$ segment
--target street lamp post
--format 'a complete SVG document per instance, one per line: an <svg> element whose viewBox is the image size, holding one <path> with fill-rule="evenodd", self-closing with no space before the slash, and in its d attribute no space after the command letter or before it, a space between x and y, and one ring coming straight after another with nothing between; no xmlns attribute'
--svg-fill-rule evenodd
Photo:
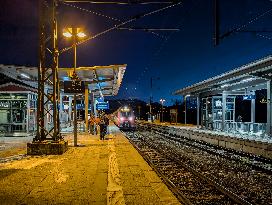
<svg viewBox="0 0 272 205"><path fill-rule="evenodd" d="M185 95L184 101L185 105L185 120L184 121L186 126L187 122L187 97L190 97L190 95Z"/></svg>
<svg viewBox="0 0 272 205"><path fill-rule="evenodd" d="M162 117L161 122L163 122L163 105L165 101L165 99L160 99L161 104L162 106L161 111Z"/></svg>
<svg viewBox="0 0 272 205"><path fill-rule="evenodd" d="M74 66L73 75L72 77L75 81L77 78L76 72L77 58L76 46L77 40L78 38L82 38L86 37L86 34L81 31L80 32L80 28L73 27L66 29L63 33L63 35L68 38L72 38L73 40L73 44L72 46L74 50ZM77 146L77 115L76 100L77 96L75 92L74 94L74 105L73 109L74 113L74 146Z"/></svg>

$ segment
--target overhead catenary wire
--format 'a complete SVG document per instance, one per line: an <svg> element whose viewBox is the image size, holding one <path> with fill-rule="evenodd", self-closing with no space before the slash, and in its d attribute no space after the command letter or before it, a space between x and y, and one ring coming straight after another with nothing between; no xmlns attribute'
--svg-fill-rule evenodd
<svg viewBox="0 0 272 205"><path fill-rule="evenodd" d="M160 45L156 51L155 53L154 51L151 61L149 63L139 75L139 76L136 81L136 87L138 90L138 87L143 84L140 84L140 83L143 77L146 77L146 74L147 72L150 68L153 62L157 56L158 56L165 45L169 40L175 32L173 32L163 40ZM187 13L186 17L188 18L192 14L191 10L201 1L199 0L197 0L195 5L188 10L185 10L185 13ZM181 19L178 23L176 27L179 28L182 23L182 21L185 19ZM147 102L149 99L149 97L147 97Z"/></svg>
<svg viewBox="0 0 272 205"><path fill-rule="evenodd" d="M69 4L63 2L63 5L69 6L73 8L78 9L85 12L95 15L102 17L104 17L114 21L122 22L123 21L117 18L106 15L92 10L87 9L77 6ZM155 32L151 30L146 30L144 31L152 34L160 38L165 38L164 36Z"/></svg>
<svg viewBox="0 0 272 205"><path fill-rule="evenodd" d="M177 6L181 4L181 2L178 2L178 3L167 6L154 10L153 11L142 14L137 15L119 24L105 30L93 36L91 36L84 40L78 42L76 45L77 46L81 44L86 43L88 41L98 37L116 29L127 24L135 21L141 18L152 15L171 8ZM60 54L69 50L73 48L72 46L65 48L59 51Z"/></svg>
<svg viewBox="0 0 272 205"><path fill-rule="evenodd" d="M67 6L75 8L80 10L86 12L99 16L104 17L111 20L121 22L123 21L117 18L106 15L98 12L87 9L74 5L63 2L62 3L62 4Z"/></svg>
<svg viewBox="0 0 272 205"><path fill-rule="evenodd" d="M62 0L62 2L75 3L82 3L99 4L107 4L124 5L133 5L137 4L141 5L154 4L171 4L174 2L172 1L145 1L147 2L141 1L129 1L125 2L119 1L99 1L83 0Z"/></svg>
<svg viewBox="0 0 272 205"><path fill-rule="evenodd" d="M256 33L256 36L269 40L272 40L272 37L267 36L260 34Z"/></svg>
<svg viewBox="0 0 272 205"><path fill-rule="evenodd" d="M180 29L176 28L143 28L137 27L133 28L135 27L129 28L125 28L121 27L117 29L120 30L130 30L132 31L137 30L152 31L180 31Z"/></svg>
<svg viewBox="0 0 272 205"><path fill-rule="evenodd" d="M272 8L271 8L266 11L254 17L244 24L237 27L225 33L220 36L220 39L222 39L226 37L231 35L231 34L239 32L243 32L242 28L243 29L247 27L251 24L255 22L266 15L270 14L272 12Z"/></svg>

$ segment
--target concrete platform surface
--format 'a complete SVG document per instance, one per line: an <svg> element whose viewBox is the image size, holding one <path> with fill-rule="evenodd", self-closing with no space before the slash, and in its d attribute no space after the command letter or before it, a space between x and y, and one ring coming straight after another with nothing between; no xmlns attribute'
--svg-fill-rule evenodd
<svg viewBox="0 0 272 205"><path fill-rule="evenodd" d="M69 142L70 146L67 152L62 155L40 156L30 156L20 160L3 163L0 164L0 204L92 204L96 205L109 204L137 204L141 205L180 204L175 197L129 142L114 126L110 127L111 133L106 140L100 141L97 136L85 135L79 135L78 143L79 147L72 147L73 142L71 134L65 137Z"/></svg>

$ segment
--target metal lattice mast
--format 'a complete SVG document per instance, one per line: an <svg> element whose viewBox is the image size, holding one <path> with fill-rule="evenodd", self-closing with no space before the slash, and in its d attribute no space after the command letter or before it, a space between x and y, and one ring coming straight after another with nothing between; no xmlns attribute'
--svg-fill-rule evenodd
<svg viewBox="0 0 272 205"><path fill-rule="evenodd" d="M39 0L40 14L40 22L39 20L40 36L39 48L40 56L40 61L38 73L38 99L37 122L37 134L34 140L37 141L50 140L57 141L61 139L59 127L59 93L58 66L58 58L57 35L57 29L56 8L57 4L56 0L51 0L49 8L49 16L51 17L46 16L47 5L45 4L44 0ZM50 36L46 32L46 27L47 19L51 19L49 23L51 28ZM46 39L51 38L51 49L46 48ZM47 49L51 51L49 56L47 59L46 51Z"/></svg>

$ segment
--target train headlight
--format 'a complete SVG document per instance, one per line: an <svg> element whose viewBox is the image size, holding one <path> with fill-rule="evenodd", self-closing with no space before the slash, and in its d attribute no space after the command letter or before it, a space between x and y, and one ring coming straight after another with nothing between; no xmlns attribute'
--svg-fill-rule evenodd
<svg viewBox="0 0 272 205"><path fill-rule="evenodd" d="M133 117L129 117L129 119L128 117L129 121L133 121Z"/></svg>
<svg viewBox="0 0 272 205"><path fill-rule="evenodd" d="M124 117L120 117L120 121L124 121Z"/></svg>

